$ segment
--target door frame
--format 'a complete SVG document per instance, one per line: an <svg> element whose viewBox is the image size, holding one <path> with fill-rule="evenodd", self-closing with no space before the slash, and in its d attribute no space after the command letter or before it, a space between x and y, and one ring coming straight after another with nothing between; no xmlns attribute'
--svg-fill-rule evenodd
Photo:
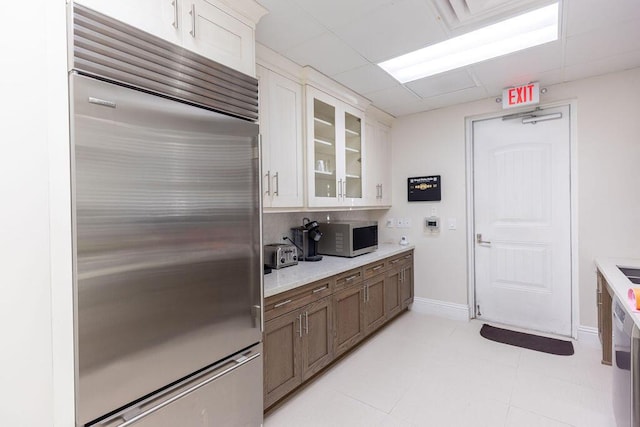
<svg viewBox="0 0 640 427"><path fill-rule="evenodd" d="M571 296L571 338L577 338L579 326L579 290L578 241L578 172L577 151L578 147L577 122L577 102L574 98L569 100L552 102L538 106L542 109L565 106L569 106L570 129L570 220ZM476 318L475 277L475 223L474 219L475 203L473 190L474 186L473 137L473 122L478 121L489 120L520 112L528 111L537 106L531 106L517 109L497 111L465 117L466 188L467 252L467 273L469 318Z"/></svg>

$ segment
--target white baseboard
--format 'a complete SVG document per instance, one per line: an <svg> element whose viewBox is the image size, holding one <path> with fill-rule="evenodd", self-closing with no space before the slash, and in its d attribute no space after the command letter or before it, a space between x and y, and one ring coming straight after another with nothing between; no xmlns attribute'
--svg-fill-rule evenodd
<svg viewBox="0 0 640 427"><path fill-rule="evenodd" d="M601 348L601 344L598 335L598 330L596 327L578 326L577 339L580 343L590 347Z"/></svg>
<svg viewBox="0 0 640 427"><path fill-rule="evenodd" d="M457 320L468 321L469 319L469 306L465 304L459 304L443 301L418 297L414 297L414 301L411 310L421 313Z"/></svg>

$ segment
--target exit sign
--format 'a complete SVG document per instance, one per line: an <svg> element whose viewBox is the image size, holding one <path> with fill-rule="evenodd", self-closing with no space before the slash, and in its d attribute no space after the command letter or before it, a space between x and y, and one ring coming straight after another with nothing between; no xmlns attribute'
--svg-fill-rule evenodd
<svg viewBox="0 0 640 427"><path fill-rule="evenodd" d="M539 102L539 82L504 89L502 95L502 103L503 109L540 103Z"/></svg>

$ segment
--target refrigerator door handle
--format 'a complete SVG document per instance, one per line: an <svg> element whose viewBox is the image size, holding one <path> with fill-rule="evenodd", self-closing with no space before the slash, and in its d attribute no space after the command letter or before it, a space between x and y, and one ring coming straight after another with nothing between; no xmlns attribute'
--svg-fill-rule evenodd
<svg viewBox="0 0 640 427"><path fill-rule="evenodd" d="M126 427L131 426L142 419L169 405L220 378L230 373L262 355L258 352L248 357L243 355L240 356L233 360L234 365L200 382L148 409L141 412L140 407L133 408L126 413L130 415L132 411L136 415L132 417L128 416L125 413L122 417L127 420L117 427Z"/></svg>

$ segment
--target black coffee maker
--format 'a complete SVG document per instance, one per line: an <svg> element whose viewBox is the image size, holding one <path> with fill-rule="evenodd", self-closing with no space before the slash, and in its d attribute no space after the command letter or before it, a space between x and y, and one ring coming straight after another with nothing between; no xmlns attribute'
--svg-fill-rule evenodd
<svg viewBox="0 0 640 427"><path fill-rule="evenodd" d="M319 261L322 259L322 255L318 255L317 250L318 241L322 238L322 234L320 230L318 222L310 220L311 219L304 217L302 227L292 228L293 236L292 242L298 249L301 253L299 254L298 259L304 261Z"/></svg>

